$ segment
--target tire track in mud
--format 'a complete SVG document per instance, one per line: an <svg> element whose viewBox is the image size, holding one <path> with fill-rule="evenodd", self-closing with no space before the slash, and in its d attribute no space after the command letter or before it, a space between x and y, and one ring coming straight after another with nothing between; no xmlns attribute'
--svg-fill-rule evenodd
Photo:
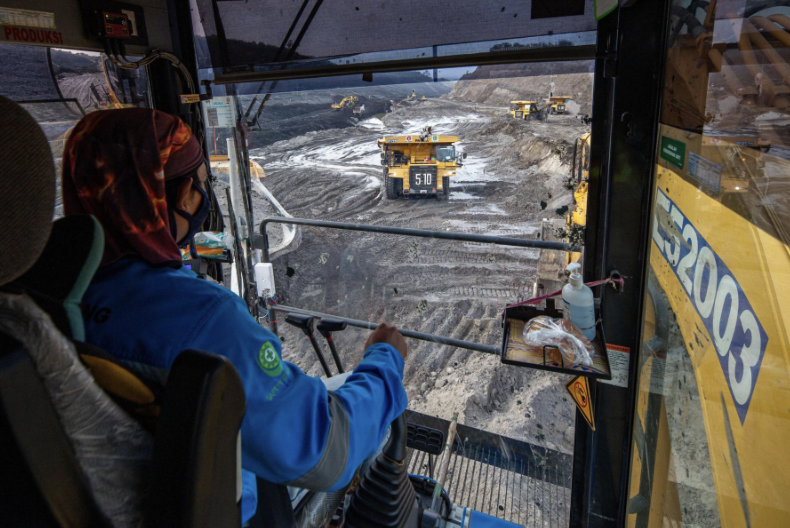
<svg viewBox="0 0 790 528"><path fill-rule="evenodd" d="M361 127L318 131L252 151L252 156L261 156L267 173L266 184L289 212L296 217L496 235L517 238L534 238L545 215L539 201L570 203L570 192L561 185L566 175L541 173L533 160L518 160L508 153L517 139L496 131L515 129L520 136L553 132L542 124L513 123L493 114L475 118L493 110L458 101L431 100L421 105L401 109L383 118L385 131ZM304 228L302 246L274 261L278 288L284 304L371 321L387 320L403 328L498 346L501 341L501 312L505 304L530 297L540 251L483 244ZM550 424L555 416L572 423L572 408L555 409L563 381L553 374L502 365L496 356L411 339L404 380L412 409L448 418L458 410L464 423L569 452L572 446L561 433L539 432L534 423ZM405 132L399 123L427 123L433 118L444 124L434 132L458 134L469 158L452 185L451 200L421 199L385 200L383 194L382 170L375 145L380 136ZM313 373L319 373L313 351L302 337L286 327L280 331L287 339L287 354ZM350 329L336 336L341 355L348 368L357 363L367 332ZM580 126L563 131L567 139L581 134Z"/></svg>

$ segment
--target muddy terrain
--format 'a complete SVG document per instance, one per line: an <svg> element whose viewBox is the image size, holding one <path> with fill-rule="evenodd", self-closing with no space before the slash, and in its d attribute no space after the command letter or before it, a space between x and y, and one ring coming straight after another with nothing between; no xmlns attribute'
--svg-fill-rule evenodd
<svg viewBox="0 0 790 528"><path fill-rule="evenodd" d="M507 113L507 106L458 100L452 92L441 97L401 104L391 113L359 121L354 127L309 132L250 152L266 171L265 185L294 217L530 238L537 235L542 217L554 217L573 201L566 185L575 139L587 130L574 115L554 116L547 122L513 120ZM370 321L389 321L401 327L491 345L501 344L500 314L505 304L531 297L539 251L530 249L305 228L300 246L274 260L280 303ZM463 423L569 453L572 449L574 411L563 387L564 376L499 364L499 357L412 339L404 378L412 409L448 419L457 410ZM432 126L434 133L459 135L458 150L468 154L463 167L452 181L449 201L431 198L390 200L385 199L377 139L385 135L419 132L423 126ZM304 336L281 326L286 358L319 376L320 367ZM350 367L359 362L367 332L349 329L336 337L344 363Z"/></svg>

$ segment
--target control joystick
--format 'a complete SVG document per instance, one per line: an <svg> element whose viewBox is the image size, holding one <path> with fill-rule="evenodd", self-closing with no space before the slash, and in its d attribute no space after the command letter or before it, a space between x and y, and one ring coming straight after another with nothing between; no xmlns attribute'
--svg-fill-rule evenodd
<svg viewBox="0 0 790 528"><path fill-rule="evenodd" d="M419 509L415 491L407 473L405 462L407 450L407 429L405 417L402 415L391 423L391 437L382 452L373 463L352 496L346 518L345 526L352 528L416 528L419 524Z"/></svg>

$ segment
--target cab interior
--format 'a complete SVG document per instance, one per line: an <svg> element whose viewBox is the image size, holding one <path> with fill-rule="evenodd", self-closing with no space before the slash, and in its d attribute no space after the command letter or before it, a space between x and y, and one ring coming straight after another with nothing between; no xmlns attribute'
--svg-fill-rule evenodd
<svg viewBox="0 0 790 528"><path fill-rule="evenodd" d="M779 303L787 270L785 130L789 17L781 2L747 1L630 0L610 3L587 0L504 2L496 7L466 0L453 8L428 4L417 18L395 4L307 1L262 3L213 0L0 0L1 67L5 138L43 128L49 152L36 151L52 188L70 129L86 113L141 105L177 115L191 127L207 154L228 161L211 176L212 212L204 230L230 234L221 259L184 255L192 270L225 283L247 303L250 313L284 340L284 356L318 377L336 370L309 348L299 326L321 320L344 332L331 349L337 370L350 361L362 335L386 316L431 320L430 326L396 326L426 360L412 367L414 404L395 422L383 456L396 467L384 482L365 475L348 498L315 491L294 506L285 485L259 483L257 526L461 526L781 526L790 519L785 493L787 458L742 453L789 429L774 400L788 379L786 313ZM0 524L10 526L240 526L240 428L247 402L235 367L221 355L185 349L161 387L152 387L113 361L112 350L92 350L81 342L79 293L98 267L102 228L90 220L64 218L55 187L49 203L21 200L4 184L4 215L25 219L38 206L37 220L23 223L29 230L2 243L19 267L5 293L27 292L34 305L15 308L35 321L48 320L35 345L0 332L0 454L3 460ZM572 417L565 448L546 442L546 432L517 397L538 379L516 374L533 368L507 356L507 323L544 313L562 317L558 302L544 298L538 308L523 303L564 285L571 254L594 285L597 335L605 368L598 374L559 367L539 367L553 389L531 394L554 414ZM496 218L498 205L486 204L497 169L524 161L509 173L526 180L550 165L524 160L528 147L488 157L486 139L507 128L510 106L493 95L497 81L537 101L567 74L588 74L589 106L514 128L504 145L541 140L555 126L568 126L567 139L539 145L567 174L568 205L552 202L552 193L509 180L496 191L511 205L533 200L533 224ZM377 213L379 185L354 156L379 157L373 135L384 136L395 118L408 131L436 122L461 138L460 144L424 150L442 162L468 156L458 173L478 171L436 214L434 201L414 200ZM81 374L73 389L93 395L80 409L90 415L110 404L119 410L92 424L107 439L98 458L113 455L125 429L147 438L121 478L104 464L91 466L42 369L41 358L57 348ZM713 255L691 275L693 284L725 269L734 285L705 314L671 255L687 256L692 240ZM461 393L494 418L451 419L452 391L476 370L488 389ZM760 255L762 279L755 279L755 264L712 242L716 223L704 213L710 211ZM446 269L450 255L472 263L464 273L512 285L500 290L481 281L458 285ZM111 516L97 488L104 479L128 496L126 516ZM363 115L332 111L329 103L352 88L369 110ZM0 145L2 173L37 178L10 147ZM387 309L397 296L406 295L422 272L431 288L408 300L411 315ZM454 314L430 306L450 290L468 328L449 331ZM688 383L692 425L676 417L683 385ZM323 210L306 197L305 184L334 201ZM155 405L155 428L129 410ZM407 263L390 282L376 283L383 269ZM727 334L726 321L752 321L760 325ZM398 257L365 267L389 244ZM354 246L362 236L381 237L380 247ZM766 336L755 363L749 355L756 335ZM477 314L471 304L478 296L495 299ZM678 465L699 450L703 464ZM464 92L463 83L480 82L480 93ZM750 128L727 121L747 114ZM581 397L573 394L573 381L585 382ZM465 212L481 222L467 231ZM737 345L721 350L722 334ZM344 302L353 291L364 301ZM415 82L429 97L416 98Z"/></svg>

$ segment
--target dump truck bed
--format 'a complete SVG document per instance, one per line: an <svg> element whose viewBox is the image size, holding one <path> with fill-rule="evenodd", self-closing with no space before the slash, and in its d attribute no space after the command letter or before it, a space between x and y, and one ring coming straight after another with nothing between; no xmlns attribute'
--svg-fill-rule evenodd
<svg viewBox="0 0 790 528"><path fill-rule="evenodd" d="M459 141L459 137L455 136L439 135L434 134L430 136L428 141L420 141L419 134L414 134L411 135L387 136L377 141L379 145L386 144L403 144L426 143L453 144Z"/></svg>

